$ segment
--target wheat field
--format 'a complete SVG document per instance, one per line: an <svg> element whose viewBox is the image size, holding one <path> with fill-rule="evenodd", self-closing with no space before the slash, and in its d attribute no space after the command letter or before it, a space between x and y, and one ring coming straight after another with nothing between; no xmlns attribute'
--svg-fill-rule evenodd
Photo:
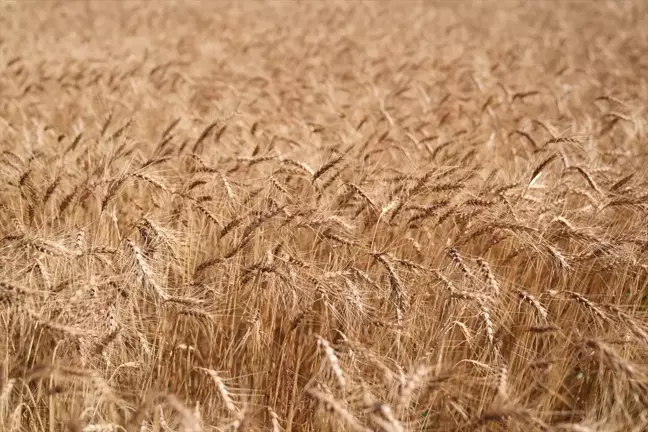
<svg viewBox="0 0 648 432"><path fill-rule="evenodd" d="M643 1L426 2L166 1L1 1L0 12L0 430L9 432L326 431L648 431L648 179L647 174L648 28L640 24L648 9Z"/></svg>

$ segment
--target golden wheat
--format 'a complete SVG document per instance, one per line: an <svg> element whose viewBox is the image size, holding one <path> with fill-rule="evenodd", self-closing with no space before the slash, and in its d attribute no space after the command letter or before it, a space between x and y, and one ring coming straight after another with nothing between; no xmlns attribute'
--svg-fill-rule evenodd
<svg viewBox="0 0 648 432"><path fill-rule="evenodd" d="M394 2L134 1L26 2L6 0L0 4L0 428L10 432L98 431L383 431L590 430L619 432L648 430L648 231L646 69L646 2Z"/></svg>

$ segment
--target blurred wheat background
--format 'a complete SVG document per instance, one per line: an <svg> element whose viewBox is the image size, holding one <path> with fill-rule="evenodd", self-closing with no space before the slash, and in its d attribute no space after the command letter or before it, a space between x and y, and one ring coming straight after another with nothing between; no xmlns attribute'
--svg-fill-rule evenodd
<svg viewBox="0 0 648 432"><path fill-rule="evenodd" d="M645 1L424 2L18 1L1 1L0 8L0 430L12 432L323 431L648 431L648 258L647 100L648 28L640 24L648 9Z"/></svg>

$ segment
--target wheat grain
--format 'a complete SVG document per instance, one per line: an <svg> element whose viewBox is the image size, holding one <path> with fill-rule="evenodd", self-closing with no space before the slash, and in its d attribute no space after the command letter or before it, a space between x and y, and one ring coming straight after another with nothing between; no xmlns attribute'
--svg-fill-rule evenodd
<svg viewBox="0 0 648 432"><path fill-rule="evenodd" d="M318 346L322 349L335 376L338 384L341 389L345 389L346 381L339 360L334 351L331 347L328 341L320 336L316 336Z"/></svg>
<svg viewBox="0 0 648 432"><path fill-rule="evenodd" d="M328 395L312 388L308 388L306 393L332 409L334 413L338 416L355 431L365 432L369 432L372 430L365 426L350 413L338 402Z"/></svg>
<svg viewBox="0 0 648 432"><path fill-rule="evenodd" d="M646 106L645 60L641 54L648 51L645 1L550 3L540 2L416 4L393 2L317 2L276 4L233 2L224 8L209 2L66 3L3 2L0 11L0 256L0 430L46 432L67 428L74 431L365 431L572 430L644 431L648 422L646 294L648 289Z"/></svg>
<svg viewBox="0 0 648 432"><path fill-rule="evenodd" d="M156 281L152 270L147 262L138 246L130 239L126 239L126 245L131 251L135 260L135 262L142 275L148 284L153 287L155 291L163 301L169 300L169 296Z"/></svg>
<svg viewBox="0 0 648 432"><path fill-rule="evenodd" d="M548 321L548 312L546 308L542 305L538 299L534 296L525 291L519 290L517 292L521 300L530 304L535 310L537 314L541 319L544 324Z"/></svg>
<svg viewBox="0 0 648 432"><path fill-rule="evenodd" d="M236 407L232 399L228 390L223 381L220 377L217 371L201 367L196 368L196 369L206 374L213 380L219 394L225 406L230 413L236 414L240 411Z"/></svg>

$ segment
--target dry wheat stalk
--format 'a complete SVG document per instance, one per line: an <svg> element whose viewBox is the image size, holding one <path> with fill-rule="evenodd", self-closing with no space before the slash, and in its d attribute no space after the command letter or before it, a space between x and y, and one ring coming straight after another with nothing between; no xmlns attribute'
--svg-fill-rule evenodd
<svg viewBox="0 0 648 432"><path fill-rule="evenodd" d="M278 416L272 408L268 407L266 407L269 416L270 416L272 428L272 432L279 432L281 431L281 427L279 422L279 418Z"/></svg>
<svg viewBox="0 0 648 432"><path fill-rule="evenodd" d="M365 432L369 432L372 430L365 426L349 412L337 401L327 394L313 388L305 389L307 394L320 402L330 409L345 423L354 431Z"/></svg>
<svg viewBox="0 0 648 432"><path fill-rule="evenodd" d="M447 251L450 256L455 264L459 267L461 271L465 276L471 278L475 278L472 272L465 262L460 254L457 249L450 247Z"/></svg>
<svg viewBox="0 0 648 432"><path fill-rule="evenodd" d="M15 378L11 378L6 381L0 389L0 409L5 409L3 408L7 406L9 398L15 385L17 380Z"/></svg>
<svg viewBox="0 0 648 432"><path fill-rule="evenodd" d="M398 322L402 326L403 316L406 310L409 306L409 302L403 285L399 276L396 272L391 263L386 259L384 254L374 254L375 259L382 264L387 271L389 277L391 289L391 294L395 300Z"/></svg>
<svg viewBox="0 0 648 432"><path fill-rule="evenodd" d="M488 339L491 345L493 345L495 341L495 330L494 325L492 319L492 313L490 308L488 304L482 300L478 301L479 308L479 312L480 316L484 322Z"/></svg>
<svg viewBox="0 0 648 432"><path fill-rule="evenodd" d="M415 389L421 387L425 378L429 374L430 370L428 366L420 365L413 369L409 375L404 379L402 384L399 388L396 404L397 409L401 410L405 409L410 402Z"/></svg>
<svg viewBox="0 0 648 432"><path fill-rule="evenodd" d="M476 260L479 267L487 282L489 287L495 296L495 297L499 297L500 293L500 286L497 280L491 270L491 269L486 260L478 256Z"/></svg>
<svg viewBox="0 0 648 432"><path fill-rule="evenodd" d="M147 262L138 246L130 239L126 239L126 245L131 251L135 260L135 262L145 281L152 287L153 287L158 296L164 301L168 300L169 296L156 281L152 270Z"/></svg>
<svg viewBox="0 0 648 432"><path fill-rule="evenodd" d="M123 431L127 430L117 424L109 423L103 423L101 424L97 424L87 425L83 427L82 432L114 432Z"/></svg>
<svg viewBox="0 0 648 432"><path fill-rule="evenodd" d="M380 414L381 418L377 418L375 415L372 417L374 422L380 425L385 432L403 432L404 429L400 421L394 416L390 407L386 404L377 402L375 405L375 410Z"/></svg>
<svg viewBox="0 0 648 432"><path fill-rule="evenodd" d="M120 4L116 9L103 2L65 4L65 8L26 2L1 4L0 86L0 430L46 432L68 427L71 431L347 431L582 430L643 432L648 424L648 371L641 361L648 355L645 297L648 287L646 216L648 212L646 85L642 77L648 45L645 1L579 3L522 2L465 6L384 2L229 5L225 9L206 2ZM236 390L225 377L235 377L242 387Z"/></svg>
<svg viewBox="0 0 648 432"><path fill-rule="evenodd" d="M542 305L538 299L534 296L525 291L519 290L517 292L519 296L522 301L526 302L534 308L537 314L541 319L544 324L548 321L548 312L546 308Z"/></svg>
<svg viewBox="0 0 648 432"><path fill-rule="evenodd" d="M340 365L340 362L335 352L328 341L320 336L316 336L318 346L323 352L326 357L331 368L336 378L338 384L341 389L345 389L346 381L344 374Z"/></svg>
<svg viewBox="0 0 648 432"><path fill-rule="evenodd" d="M575 300L584 307L605 322L610 320L603 308L598 305L587 298L581 294L576 292L567 290L561 291L549 290L548 294L554 297L561 294Z"/></svg>
<svg viewBox="0 0 648 432"><path fill-rule="evenodd" d="M219 375L217 371L210 369L201 367L197 367L196 369L206 374L213 380L219 394L228 411L233 414L237 414L239 411L236 407L231 397L229 392L222 379Z"/></svg>

